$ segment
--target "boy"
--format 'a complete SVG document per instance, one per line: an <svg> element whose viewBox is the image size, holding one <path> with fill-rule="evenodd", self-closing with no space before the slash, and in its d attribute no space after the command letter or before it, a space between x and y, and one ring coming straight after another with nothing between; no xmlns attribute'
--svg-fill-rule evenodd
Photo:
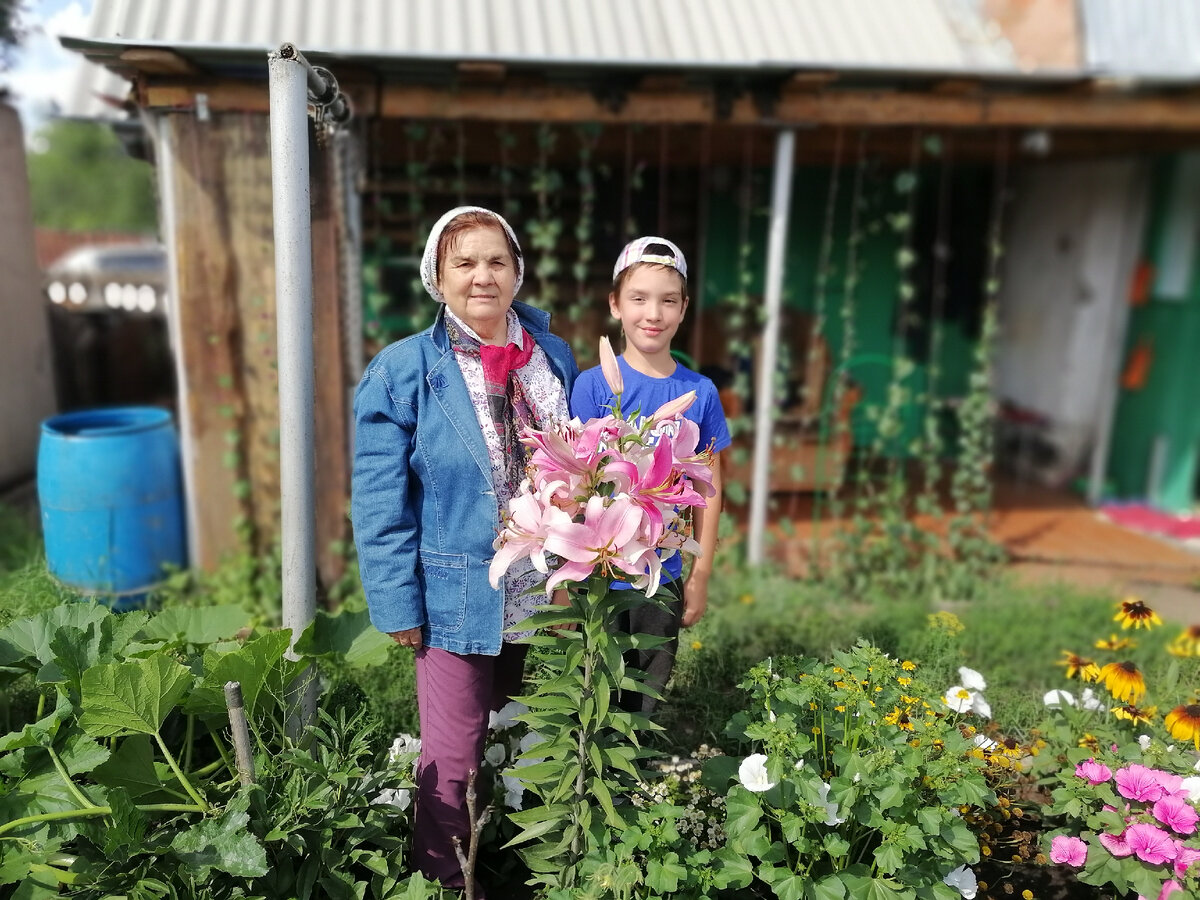
<svg viewBox="0 0 1200 900"><path fill-rule="evenodd" d="M686 258L675 244L661 237L645 236L628 243L616 260L609 302L610 313L621 323L626 348L618 360L624 388L620 406L625 415L641 411L648 415L664 403L695 389L698 398L684 414L700 428L699 448L711 447L714 454L714 496L707 499L707 507L697 510L693 521L694 537L703 549L682 586L682 558L677 552L664 562L663 587L673 599L665 611L649 603L622 614L618 624L623 632L669 637L671 641L653 650L632 652L627 663L648 673L648 683L661 693L673 669L680 627L692 626L704 615L723 498L719 453L730 445L730 436L716 388L709 379L677 363L671 354L671 344L688 307ZM584 372L577 378L570 400L570 413L583 420L607 414L615 399L598 366ZM624 692L621 706L648 714L657 702L647 694ZM628 584L618 583L613 586L628 589ZM674 427L669 421L659 428Z"/></svg>

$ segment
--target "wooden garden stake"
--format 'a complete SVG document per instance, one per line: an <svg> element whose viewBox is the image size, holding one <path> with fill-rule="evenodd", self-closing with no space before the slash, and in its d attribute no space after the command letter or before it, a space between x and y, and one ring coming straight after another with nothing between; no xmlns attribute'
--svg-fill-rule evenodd
<svg viewBox="0 0 1200 900"><path fill-rule="evenodd" d="M224 686L224 690L232 735L239 780L242 785L254 784L254 768L248 727L240 685L237 681L229 681Z"/></svg>
<svg viewBox="0 0 1200 900"><path fill-rule="evenodd" d="M468 772L466 796L469 826L469 845L467 853L463 853L460 837L456 835L452 837L455 853L464 876L464 900L475 900L475 883L474 874L477 858L479 839L482 829L490 819L491 807L487 806L477 819L475 781L478 770L472 769Z"/></svg>

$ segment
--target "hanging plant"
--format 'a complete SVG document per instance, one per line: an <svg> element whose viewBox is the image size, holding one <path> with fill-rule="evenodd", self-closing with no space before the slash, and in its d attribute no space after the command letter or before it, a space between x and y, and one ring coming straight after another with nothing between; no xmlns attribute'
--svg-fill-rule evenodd
<svg viewBox="0 0 1200 900"><path fill-rule="evenodd" d="M593 165L593 157L602 129L599 124L587 123L577 127L576 132L579 142L579 166L577 178L579 186L580 209L574 233L577 244L577 255L571 271L576 281L576 303L571 310L571 321L577 321L587 305L589 290L587 285L594 254L593 240L596 191L596 180Z"/></svg>
<svg viewBox="0 0 1200 900"><path fill-rule="evenodd" d="M560 264L556 254L556 248L563 231L563 221L557 213L556 200L562 186L562 175L550 165L551 156L557 142L557 135L549 124L542 123L537 130L537 164L533 170L531 186L537 202L537 218L528 225L531 246L538 254L534 267L534 274L538 280L538 294L528 301L543 309L552 309L556 295L556 286L553 280L560 270Z"/></svg>
<svg viewBox="0 0 1200 900"><path fill-rule="evenodd" d="M520 202L513 194L515 186L515 175L510 158L517 141L516 135L504 124L496 129L497 148L499 162L496 168L496 176L501 192L501 214L510 221L515 221L520 211Z"/></svg>

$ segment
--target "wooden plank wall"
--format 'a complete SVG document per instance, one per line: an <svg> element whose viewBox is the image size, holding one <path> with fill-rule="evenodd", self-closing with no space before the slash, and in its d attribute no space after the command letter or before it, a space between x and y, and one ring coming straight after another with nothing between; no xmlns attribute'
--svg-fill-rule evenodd
<svg viewBox="0 0 1200 900"><path fill-rule="evenodd" d="M170 115L170 135L176 155L174 191L178 223L174 239L179 269L179 311L188 395L186 409L192 437L193 473L201 568L211 571L224 557L242 550L263 553L280 535L279 418L272 202L268 119L260 113L215 113L205 122L189 112ZM312 166L314 181L314 318L317 380L316 441L317 532L321 582L328 585L341 574L343 559L328 550L332 541L346 538L349 479L346 439L346 389L342 351L336 219L327 184L332 171L326 154L318 148Z"/></svg>

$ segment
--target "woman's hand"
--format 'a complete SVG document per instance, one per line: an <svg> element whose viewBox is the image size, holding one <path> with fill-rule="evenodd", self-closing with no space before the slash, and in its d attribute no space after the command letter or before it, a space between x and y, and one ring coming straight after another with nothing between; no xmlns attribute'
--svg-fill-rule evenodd
<svg viewBox="0 0 1200 900"><path fill-rule="evenodd" d="M389 633L389 636L399 645L413 649L414 651L422 648L423 644L422 631L421 626L416 628Z"/></svg>
<svg viewBox="0 0 1200 900"><path fill-rule="evenodd" d="M555 589L552 595L552 604L565 607L570 605L570 600L567 589ZM560 635L564 632L568 632L576 630L576 623L571 622L561 625L551 629L555 635Z"/></svg>
<svg viewBox="0 0 1200 900"><path fill-rule="evenodd" d="M694 570L684 583L684 597L681 624L685 628L695 625L701 618L707 609L708 595L708 573Z"/></svg>

